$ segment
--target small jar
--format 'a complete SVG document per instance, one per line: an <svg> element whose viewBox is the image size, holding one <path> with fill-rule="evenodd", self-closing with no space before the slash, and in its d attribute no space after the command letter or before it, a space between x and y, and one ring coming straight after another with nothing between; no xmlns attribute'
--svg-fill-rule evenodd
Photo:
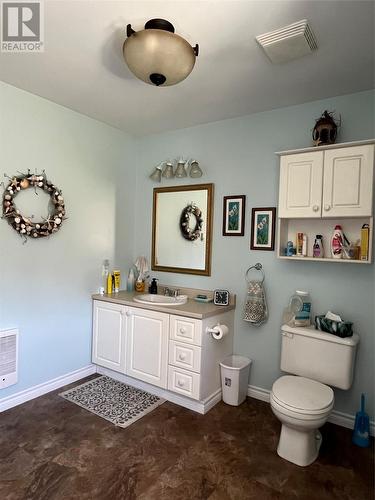
<svg viewBox="0 0 375 500"><path fill-rule="evenodd" d="M135 286L135 291L138 292L144 292L145 290L145 281L136 281Z"/></svg>

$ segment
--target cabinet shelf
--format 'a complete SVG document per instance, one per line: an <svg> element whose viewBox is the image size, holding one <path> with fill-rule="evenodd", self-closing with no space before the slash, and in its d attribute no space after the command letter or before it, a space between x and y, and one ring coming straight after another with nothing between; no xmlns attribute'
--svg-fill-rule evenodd
<svg viewBox="0 0 375 500"><path fill-rule="evenodd" d="M369 264L372 262L372 245L373 217L350 218L338 217L334 219L323 218L319 219L297 218L279 218L278 223L277 246L277 257L286 260L344 263ZM324 253L330 256L330 241L334 228L336 224L341 224L344 233L351 242L355 242L360 239L360 230L363 224L369 224L370 230L370 239L368 260L333 259L329 256L321 258L313 258L313 243L317 234L321 234L323 238ZM296 236L299 231L307 235L307 256L285 256L285 248L288 241L292 241L296 246Z"/></svg>
<svg viewBox="0 0 375 500"><path fill-rule="evenodd" d="M319 258L309 257L291 256L279 255L278 258L280 259L298 261L306 261L323 262L336 263L359 264L371 264L371 261L369 260L364 261L360 260L342 259L336 259L327 257Z"/></svg>

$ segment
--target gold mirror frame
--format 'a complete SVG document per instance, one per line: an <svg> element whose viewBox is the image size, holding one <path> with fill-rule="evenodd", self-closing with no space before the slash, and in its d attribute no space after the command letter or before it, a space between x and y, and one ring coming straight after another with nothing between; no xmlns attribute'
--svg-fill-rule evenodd
<svg viewBox="0 0 375 500"><path fill-rule="evenodd" d="M159 188L154 188L153 193L153 205L152 228L152 247L151 266L152 270L187 274L210 276L211 274L211 258L212 236L213 208L213 204L214 184L191 184L193 185L174 186ZM158 206L157 201L159 194L171 192L177 192L196 191L199 190L207 190L207 212L205 224L206 224L206 236L205 261L205 265L204 269L168 266L156 264L156 230L157 210ZM179 213L177 217L181 217Z"/></svg>

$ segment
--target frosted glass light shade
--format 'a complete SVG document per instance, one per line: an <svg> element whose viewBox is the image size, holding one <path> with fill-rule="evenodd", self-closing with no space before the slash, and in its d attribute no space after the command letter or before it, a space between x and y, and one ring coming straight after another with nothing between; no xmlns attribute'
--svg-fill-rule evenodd
<svg viewBox="0 0 375 500"><path fill-rule="evenodd" d="M167 162L165 167L163 173L162 172L163 177L168 178L173 178L174 176L173 168L173 164L169 162Z"/></svg>
<svg viewBox="0 0 375 500"><path fill-rule="evenodd" d="M175 173L175 177L178 178L182 178L187 177L187 173L185 167L185 161L181 160L179 160L177 164L177 167Z"/></svg>
<svg viewBox="0 0 375 500"><path fill-rule="evenodd" d="M202 176L203 174L203 173L197 161L195 160L193 160L190 165L190 170L189 174L191 178L198 178Z"/></svg>
<svg viewBox="0 0 375 500"><path fill-rule="evenodd" d="M137 32L128 27L128 37L125 41L123 47L123 55L126 63L133 74L141 80L149 84L159 86L168 86L176 84L185 79L191 72L194 66L198 49L197 45L194 49L184 38L170 31L174 30L173 26L167 21L155 19L146 23L144 30ZM153 26L160 26L160 29L153 29Z"/></svg>
<svg viewBox="0 0 375 500"><path fill-rule="evenodd" d="M149 177L152 180L156 182L161 182L162 168L163 163L161 163L157 166L156 166L154 170Z"/></svg>

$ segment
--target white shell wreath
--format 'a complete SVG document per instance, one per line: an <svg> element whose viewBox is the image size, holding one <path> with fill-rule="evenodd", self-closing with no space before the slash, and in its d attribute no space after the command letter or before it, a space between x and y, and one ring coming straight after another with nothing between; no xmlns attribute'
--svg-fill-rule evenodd
<svg viewBox="0 0 375 500"><path fill-rule="evenodd" d="M196 240L201 236L203 224L204 221L202 216L202 212L197 206L192 203L185 208L182 212L180 218L180 227L182 235L185 239L192 241ZM190 223L189 225L191 215L195 216L196 220L196 224L193 230L190 229Z"/></svg>
<svg viewBox="0 0 375 500"><path fill-rule="evenodd" d="M3 216L7 221L25 240L29 237L34 239L49 236L59 230L65 217L65 210L64 199L61 191L51 182L47 179L44 171L40 174L31 174L29 170L28 173L12 177L4 192L3 199ZM33 216L26 216L20 213L15 204L14 199L20 191L33 187L37 195L37 189L41 189L45 192L50 195L53 209L49 214L47 218L37 222L32 221Z"/></svg>

